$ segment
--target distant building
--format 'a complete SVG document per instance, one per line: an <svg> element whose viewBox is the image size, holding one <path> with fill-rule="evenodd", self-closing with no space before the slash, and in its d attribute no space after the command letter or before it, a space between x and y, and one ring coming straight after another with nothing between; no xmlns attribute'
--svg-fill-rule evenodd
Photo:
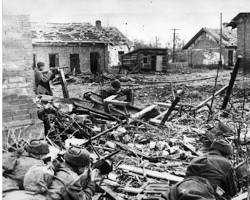
<svg viewBox="0 0 250 200"><path fill-rule="evenodd" d="M98 20L95 27L89 23L48 23L44 24L38 23L32 23L32 33L33 59L34 63L40 61L45 62L45 65L49 67L67 67L68 71L83 72L103 71L108 70L111 66L118 65L120 56L121 55L129 51L129 41L116 27L102 27L101 22Z"/></svg>
<svg viewBox="0 0 250 200"><path fill-rule="evenodd" d="M127 53L122 56L122 68L133 72L146 71L162 71L166 70L168 59L168 53L167 49L163 48L140 48L142 49L137 49L133 51Z"/></svg>
<svg viewBox="0 0 250 200"><path fill-rule="evenodd" d="M232 28L237 28L237 54L243 56L242 65L245 71L250 71L250 13L239 13L238 15L234 17L228 25L228 26L232 26Z"/></svg>
<svg viewBox="0 0 250 200"><path fill-rule="evenodd" d="M216 65L219 63L220 51L220 29L203 28L183 46L183 50L187 51L188 62L190 66L214 65ZM233 66L235 62L237 40L236 31L228 29L229 28L224 27L222 31L222 62L224 65Z"/></svg>

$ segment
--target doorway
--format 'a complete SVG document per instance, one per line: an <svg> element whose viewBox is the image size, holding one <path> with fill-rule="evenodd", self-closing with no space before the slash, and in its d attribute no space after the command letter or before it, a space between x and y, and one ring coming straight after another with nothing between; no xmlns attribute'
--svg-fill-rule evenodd
<svg viewBox="0 0 250 200"><path fill-rule="evenodd" d="M70 54L70 69L72 73L79 74L81 73L80 67L80 63L79 54Z"/></svg>
<svg viewBox="0 0 250 200"><path fill-rule="evenodd" d="M91 73L95 74L99 74L97 73L100 72L100 54L97 52L91 52L90 55L90 69Z"/></svg>
<svg viewBox="0 0 250 200"><path fill-rule="evenodd" d="M49 54L49 67L52 68L59 67L59 54L57 53L55 54Z"/></svg>

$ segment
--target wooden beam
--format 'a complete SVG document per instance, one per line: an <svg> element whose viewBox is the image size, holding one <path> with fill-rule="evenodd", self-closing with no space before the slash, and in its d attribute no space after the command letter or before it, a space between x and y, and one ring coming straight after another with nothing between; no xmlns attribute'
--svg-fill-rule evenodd
<svg viewBox="0 0 250 200"><path fill-rule="evenodd" d="M213 98L213 95L212 95L198 105L191 110L195 111L201 108L202 107ZM225 90L228 86L228 85L225 86L221 88L221 89L214 93L214 96L217 96L218 95Z"/></svg>
<svg viewBox="0 0 250 200"><path fill-rule="evenodd" d="M243 200L248 198L248 192L245 192L231 199L232 200Z"/></svg>
<svg viewBox="0 0 250 200"><path fill-rule="evenodd" d="M141 118L147 113L151 111L156 108L157 108L157 105L151 105L147 107L140 111L136 113L131 115L130 117L131 119L129 120L134 121L132 120L137 119Z"/></svg>
<svg viewBox="0 0 250 200"><path fill-rule="evenodd" d="M119 164L118 168L126 171L130 171L136 173L136 174L145 175L152 178L156 178L170 181L174 182L178 182L183 180L183 177L176 176L168 173L166 172L150 171L152 170L144 169L140 168L129 165L122 165L124 164L120 165Z"/></svg>
<svg viewBox="0 0 250 200"><path fill-rule="evenodd" d="M177 105L180 100L180 98L178 95L172 103L166 114L164 116L160 124L162 125L166 124L165 123L168 119L168 118L173 110L174 110L176 105Z"/></svg>
<svg viewBox="0 0 250 200"><path fill-rule="evenodd" d="M222 105L221 110L225 110L229 101L230 97L230 95L231 95L235 80L237 75L241 60L241 56L240 58L239 56L236 62L235 66L232 73L231 74L231 78L229 82L228 88L227 89L226 94L223 101Z"/></svg>
<svg viewBox="0 0 250 200"><path fill-rule="evenodd" d="M58 70L59 70L61 81L62 89L64 98L69 98L69 94L67 86L67 83L65 77L64 70L59 68Z"/></svg>

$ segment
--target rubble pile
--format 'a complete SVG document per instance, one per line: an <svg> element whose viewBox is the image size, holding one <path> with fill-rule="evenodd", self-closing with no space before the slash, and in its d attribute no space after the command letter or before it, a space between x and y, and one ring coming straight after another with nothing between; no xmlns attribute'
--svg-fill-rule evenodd
<svg viewBox="0 0 250 200"><path fill-rule="evenodd" d="M139 107L130 107L124 104L127 110L114 104L116 109L108 113L104 105L98 105L90 98L74 98L64 99L43 95L36 99L39 110L38 116L44 123L45 135L46 139L53 148L62 153L71 146L79 146L90 151L94 160L113 154L114 170L105 177L98 186L107 193L108 199L162 199L162 193L167 192L170 186L183 179L187 167L192 159L207 152L210 145L214 139L223 138L234 142L235 155L232 161L237 164L244 160L249 159L247 155L248 150L246 144L250 143L249 130L247 122L249 111L249 99L244 108L246 112L242 116L242 104L239 99L243 96L243 90L236 87L231 103L229 116L223 118L218 108L223 98L222 93L214 102L214 112L211 116L208 109L205 105L198 109L194 109L198 104L211 95L213 88L205 86L197 86L182 84L176 84L174 88L166 86L155 88L143 88L136 93L135 104ZM163 124L162 122L177 96L179 95L180 100ZM138 84L136 77L131 77L127 82ZM240 140L237 140L238 134L239 126L241 126L241 133ZM216 90L222 88L224 84L218 84ZM111 102L123 105L121 100ZM178 94L178 90L184 90L184 93ZM97 192L96 199L101 199ZM242 142L242 147L236 142Z"/></svg>

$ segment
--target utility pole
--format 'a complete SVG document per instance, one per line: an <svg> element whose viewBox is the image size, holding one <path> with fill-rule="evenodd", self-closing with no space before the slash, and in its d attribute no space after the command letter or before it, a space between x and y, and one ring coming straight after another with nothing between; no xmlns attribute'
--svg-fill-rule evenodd
<svg viewBox="0 0 250 200"><path fill-rule="evenodd" d="M155 47L158 48L158 43L159 39L156 35L155 37Z"/></svg>
<svg viewBox="0 0 250 200"><path fill-rule="evenodd" d="M176 31L180 29L173 28L175 29L170 29L173 30L173 50L172 61L174 64L175 60L175 56L176 42Z"/></svg>
<svg viewBox="0 0 250 200"><path fill-rule="evenodd" d="M219 67L222 68L222 13L220 13L220 52L219 63Z"/></svg>

